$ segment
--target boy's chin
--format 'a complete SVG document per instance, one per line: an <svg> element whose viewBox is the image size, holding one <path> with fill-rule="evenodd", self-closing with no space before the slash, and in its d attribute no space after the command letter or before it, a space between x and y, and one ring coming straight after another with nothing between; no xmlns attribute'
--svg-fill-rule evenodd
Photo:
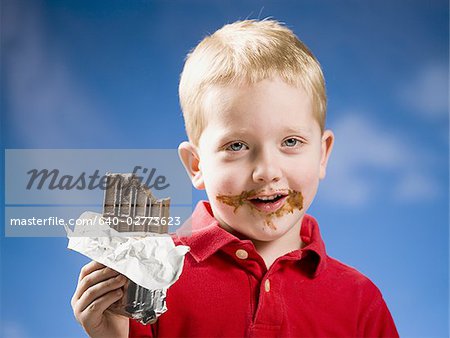
<svg viewBox="0 0 450 338"><path fill-rule="evenodd" d="M288 236L299 236L300 224L302 216L301 212L297 210L292 213L280 217L274 216L269 216L263 213L255 215L253 212L247 213L245 209L240 210L236 213L225 210L220 210L222 213L216 213L215 216L224 229L238 237L258 241L263 241L265 242L274 241L282 237L288 233L293 233ZM296 230L298 234L293 234Z"/></svg>
<svg viewBox="0 0 450 338"><path fill-rule="evenodd" d="M248 239L255 241L267 242L274 241L282 237L288 233L295 226L291 224L287 225L280 222L273 221L270 225L265 222L260 224L249 224L248 227L241 227L237 228L233 227L229 227L232 233L238 233Z"/></svg>
<svg viewBox="0 0 450 338"><path fill-rule="evenodd" d="M277 240L287 234L292 227L281 227L276 229L276 230L266 227L264 227L264 228L259 231L258 231L251 235L250 239L253 240L265 242L269 242Z"/></svg>

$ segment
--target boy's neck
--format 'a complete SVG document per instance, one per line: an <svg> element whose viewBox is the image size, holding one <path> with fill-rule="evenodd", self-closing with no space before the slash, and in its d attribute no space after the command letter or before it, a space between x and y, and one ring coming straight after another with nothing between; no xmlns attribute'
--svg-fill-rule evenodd
<svg viewBox="0 0 450 338"><path fill-rule="evenodd" d="M263 259L266 265L268 270L276 259L290 252L301 249L305 244L301 241L300 233L303 216L294 226L278 239L270 241L261 241L249 238L254 245L256 250ZM233 234L242 239L243 237L249 239L238 233L232 228L224 222L218 219L220 226L225 230Z"/></svg>
<svg viewBox="0 0 450 338"><path fill-rule="evenodd" d="M300 237L301 221L300 221L285 234L281 237L275 240L271 241L264 241L252 240L257 252L258 252L263 259L266 265L267 269L269 269L275 260L280 257L288 253L302 248L303 244Z"/></svg>

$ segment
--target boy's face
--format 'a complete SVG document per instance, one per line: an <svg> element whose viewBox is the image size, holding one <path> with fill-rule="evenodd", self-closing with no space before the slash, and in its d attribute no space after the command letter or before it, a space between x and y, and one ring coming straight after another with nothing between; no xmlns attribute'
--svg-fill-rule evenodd
<svg viewBox="0 0 450 338"><path fill-rule="evenodd" d="M214 215L223 227L231 231L235 230L251 239L261 241L270 241L278 239L291 232L299 230L301 219L313 200L320 180L324 177L328 158L333 144L333 134L328 130L322 134L318 123L313 115L311 100L303 89L292 87L277 78L272 80L267 79L250 86L217 88L210 91L206 101L207 125L200 138L198 148L186 142L180 145L180 155L195 187L206 190Z"/></svg>

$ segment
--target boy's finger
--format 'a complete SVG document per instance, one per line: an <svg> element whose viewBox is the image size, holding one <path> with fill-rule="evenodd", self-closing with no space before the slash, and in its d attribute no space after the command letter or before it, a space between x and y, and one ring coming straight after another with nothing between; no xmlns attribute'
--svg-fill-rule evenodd
<svg viewBox="0 0 450 338"><path fill-rule="evenodd" d="M79 281L85 277L87 275L96 270L97 270L101 269L105 267L104 265L99 263L95 261L92 261L87 264L83 266L80 272L78 280Z"/></svg>
<svg viewBox="0 0 450 338"><path fill-rule="evenodd" d="M104 267L94 271L85 276L79 281L73 297L76 301L83 295L83 293L91 287L99 283L115 277L119 275L118 272L108 267Z"/></svg>
<svg viewBox="0 0 450 338"><path fill-rule="evenodd" d="M98 298L86 307L80 316L83 321L83 324L88 327L93 325L91 323L94 325L100 321L103 314L106 310L110 306L117 301L122 297L123 293L121 289L117 289L112 291L111 291Z"/></svg>
<svg viewBox="0 0 450 338"><path fill-rule="evenodd" d="M115 277L105 280L90 287L84 292L83 292L81 296L77 302L78 311L83 312L87 308L99 298L111 291L119 289L126 283L127 278L123 275L119 275Z"/></svg>

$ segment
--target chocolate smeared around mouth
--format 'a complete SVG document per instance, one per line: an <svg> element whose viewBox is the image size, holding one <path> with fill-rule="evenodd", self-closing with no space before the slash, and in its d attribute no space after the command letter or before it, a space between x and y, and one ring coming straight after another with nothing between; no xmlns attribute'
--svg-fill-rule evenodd
<svg viewBox="0 0 450 338"><path fill-rule="evenodd" d="M284 215L289 213L293 213L295 209L302 210L303 208L303 197L300 191L289 190L287 196L286 200L282 207L275 211L269 213L265 213L265 222L268 227L274 230L278 229L272 221L272 217L280 217ZM222 195L220 194L215 197L220 202L230 206L234 207L233 213L236 213L239 207L245 205L249 206L251 211L254 212L262 213L262 211L256 208L250 201L253 197L257 195L256 190L252 190L248 191L244 191L239 195Z"/></svg>

